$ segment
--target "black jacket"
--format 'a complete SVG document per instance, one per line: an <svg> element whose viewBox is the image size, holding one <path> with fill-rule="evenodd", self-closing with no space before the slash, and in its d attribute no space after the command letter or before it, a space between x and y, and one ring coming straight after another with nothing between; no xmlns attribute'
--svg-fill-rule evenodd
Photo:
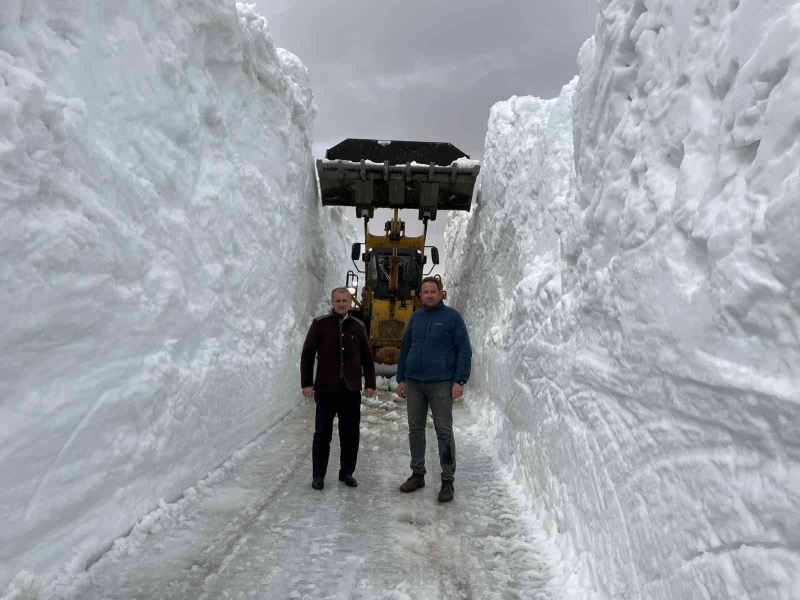
<svg viewBox="0 0 800 600"><path fill-rule="evenodd" d="M339 392L339 379L344 379L345 387L351 391L360 391L362 371L365 379L365 387L374 389L376 385L374 364L365 327L361 321L351 316L341 319L333 313L314 319L307 334L301 356L301 387L313 387L317 391ZM317 360L316 378L312 377L315 356Z"/></svg>

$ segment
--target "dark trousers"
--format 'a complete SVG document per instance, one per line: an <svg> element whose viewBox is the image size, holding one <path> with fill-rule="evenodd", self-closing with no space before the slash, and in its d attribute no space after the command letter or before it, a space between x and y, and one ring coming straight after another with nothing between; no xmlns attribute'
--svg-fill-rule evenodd
<svg viewBox="0 0 800 600"><path fill-rule="evenodd" d="M315 430L312 449L313 477L325 477L330 453L330 445L332 437L334 416L338 416L338 426L341 452L340 467L339 475L351 475L355 471L359 441L359 436L361 395L359 391L341 391L337 392L315 392L316 409Z"/></svg>

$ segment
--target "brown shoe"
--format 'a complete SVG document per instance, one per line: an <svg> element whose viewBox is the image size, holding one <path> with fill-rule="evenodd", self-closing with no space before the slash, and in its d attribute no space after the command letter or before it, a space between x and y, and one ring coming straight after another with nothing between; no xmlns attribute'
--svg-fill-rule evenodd
<svg viewBox="0 0 800 600"><path fill-rule="evenodd" d="M425 486L424 474L412 474L399 488L400 491L404 493L409 493L421 488Z"/></svg>
<svg viewBox="0 0 800 600"><path fill-rule="evenodd" d="M452 481L443 481L441 487L438 497L438 502L449 502L453 500L454 496L454 486Z"/></svg>

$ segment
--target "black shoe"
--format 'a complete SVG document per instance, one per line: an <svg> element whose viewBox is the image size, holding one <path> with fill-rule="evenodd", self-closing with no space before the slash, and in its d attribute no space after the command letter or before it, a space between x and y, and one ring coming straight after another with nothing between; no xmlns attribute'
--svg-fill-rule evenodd
<svg viewBox="0 0 800 600"><path fill-rule="evenodd" d="M424 474L415 474L417 473L411 475L400 487L400 491L404 493L409 493L421 488L425 486Z"/></svg>
<svg viewBox="0 0 800 600"><path fill-rule="evenodd" d="M324 479L321 477L314 477L312 481L312 488L316 490L322 490L324 487Z"/></svg>
<svg viewBox="0 0 800 600"><path fill-rule="evenodd" d="M339 474L339 481L350 487L357 487L358 484L355 478L351 475L343 475Z"/></svg>
<svg viewBox="0 0 800 600"><path fill-rule="evenodd" d="M452 501L454 497L454 485L452 481L442 481L441 489L438 495L438 501L443 503Z"/></svg>

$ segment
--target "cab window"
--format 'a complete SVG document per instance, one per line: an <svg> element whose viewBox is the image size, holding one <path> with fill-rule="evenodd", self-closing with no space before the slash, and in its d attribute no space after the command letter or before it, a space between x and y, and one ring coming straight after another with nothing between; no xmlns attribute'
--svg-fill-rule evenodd
<svg viewBox="0 0 800 600"><path fill-rule="evenodd" d="M391 267L391 249L378 248L373 251L373 255L367 266L367 284L373 291L375 299L388 299ZM421 276L420 253L413 250L398 250L398 256L400 260L398 267L398 300L411 300L411 290L417 290Z"/></svg>

